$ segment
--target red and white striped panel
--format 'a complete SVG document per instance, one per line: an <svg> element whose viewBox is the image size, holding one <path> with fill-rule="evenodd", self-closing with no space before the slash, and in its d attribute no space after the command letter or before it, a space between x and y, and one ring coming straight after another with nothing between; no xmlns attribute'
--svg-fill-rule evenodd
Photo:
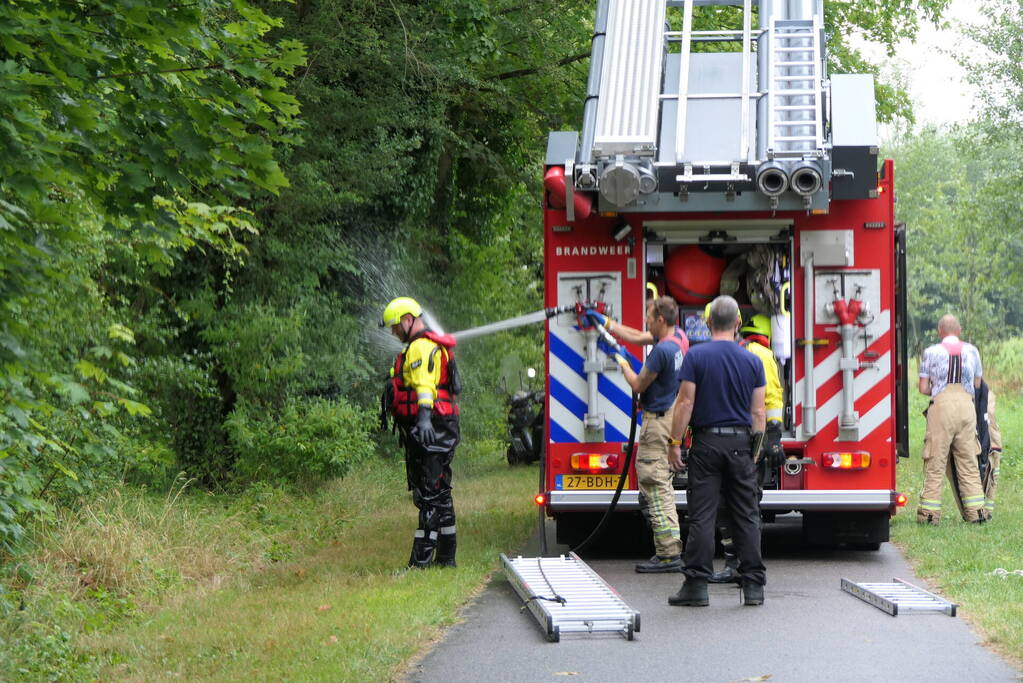
<svg viewBox="0 0 1023 683"><path fill-rule="evenodd" d="M877 336L865 348L861 336L853 350L860 359L865 350L878 353L877 359L866 359L874 366L861 369L854 374L854 408L860 416L860 439L864 440L892 417L894 404L891 389L891 378L893 359L891 324L891 311L882 311L870 328L871 333ZM813 377L816 388L817 409L816 424L818 434L832 433L837 435L837 422L842 409L842 374L839 368L841 345L837 342L827 356L815 363ZM802 423L802 406L804 394L804 377L797 380L793 393L795 401L794 416L797 426ZM802 361L797 364L797 372L802 370ZM891 440L890 431L886 440ZM799 438L806 439L800 432Z"/></svg>

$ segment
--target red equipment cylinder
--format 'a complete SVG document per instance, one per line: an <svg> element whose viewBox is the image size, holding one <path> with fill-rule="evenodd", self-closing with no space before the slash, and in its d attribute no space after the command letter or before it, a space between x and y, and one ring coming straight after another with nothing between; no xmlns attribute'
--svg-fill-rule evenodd
<svg viewBox="0 0 1023 683"><path fill-rule="evenodd" d="M703 306L717 296L720 290L721 276L727 264L725 260L712 256L695 244L678 248L669 255L665 263L664 272L668 290L678 303Z"/></svg>
<svg viewBox="0 0 1023 683"><path fill-rule="evenodd" d="M566 201L567 193L565 173L564 167L552 166L546 172L544 178L544 185L549 194L550 205L557 209L564 209L567 203ZM572 194L575 213L575 220L581 220L587 218L592 212L592 201L590 196L577 191Z"/></svg>

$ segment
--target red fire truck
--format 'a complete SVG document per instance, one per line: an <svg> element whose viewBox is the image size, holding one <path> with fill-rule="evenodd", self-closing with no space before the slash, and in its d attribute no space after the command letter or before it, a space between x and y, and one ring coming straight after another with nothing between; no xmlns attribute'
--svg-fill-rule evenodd
<svg viewBox="0 0 1023 683"><path fill-rule="evenodd" d="M597 346L600 333L583 313L593 307L642 330L647 297L669 293L679 302L680 325L696 344L706 335L701 316L706 303L722 292L738 299L744 320L757 313L771 317L772 343L784 392L784 449L791 458L764 481L763 517L799 512L808 541L874 548L888 539L889 519L902 499L896 489L896 464L907 448L904 230L895 222L892 161L879 162L872 76L827 74L821 0L599 0L581 132L551 132L545 161L545 306L561 312L548 320L546 339L546 450L541 492L547 514L555 519L559 542L573 544L586 536L609 507L623 468L633 414L632 394L619 369ZM634 469L628 474L611 523L618 528L640 520ZM700 30L729 11L736 29ZM687 492L678 487L675 500L683 518Z"/></svg>

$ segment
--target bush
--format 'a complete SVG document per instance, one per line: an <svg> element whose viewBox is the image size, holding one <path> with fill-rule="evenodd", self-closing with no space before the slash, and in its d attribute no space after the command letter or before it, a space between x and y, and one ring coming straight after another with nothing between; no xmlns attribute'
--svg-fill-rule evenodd
<svg viewBox="0 0 1023 683"><path fill-rule="evenodd" d="M150 422L155 433L148 434L153 444L168 443L176 455L179 467L191 477L208 484L222 481L230 474L231 462L222 425L224 402L206 358L194 356L148 358L141 365L137 383L154 411L156 419Z"/></svg>
<svg viewBox="0 0 1023 683"><path fill-rule="evenodd" d="M996 342L981 350L985 378L1002 390L1009 390L1016 392L1023 390L1023 339L1013 337Z"/></svg>
<svg viewBox="0 0 1023 683"><path fill-rule="evenodd" d="M322 480L344 476L352 465L368 456L374 450L370 433L375 427L375 416L350 404L342 399L332 400L319 398L305 399L289 398L278 416L246 401L240 402L224 423L231 447L236 452L235 475L244 481L294 482L309 479Z"/></svg>

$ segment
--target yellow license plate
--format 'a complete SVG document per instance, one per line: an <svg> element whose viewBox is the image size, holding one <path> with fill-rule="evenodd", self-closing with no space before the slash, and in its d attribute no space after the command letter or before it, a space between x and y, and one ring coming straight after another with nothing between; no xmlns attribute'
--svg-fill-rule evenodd
<svg viewBox="0 0 1023 683"><path fill-rule="evenodd" d="M613 489L617 488L620 474L565 474L563 475L556 475L555 488L559 490L590 490ZM628 481L625 482L625 489L629 486Z"/></svg>

